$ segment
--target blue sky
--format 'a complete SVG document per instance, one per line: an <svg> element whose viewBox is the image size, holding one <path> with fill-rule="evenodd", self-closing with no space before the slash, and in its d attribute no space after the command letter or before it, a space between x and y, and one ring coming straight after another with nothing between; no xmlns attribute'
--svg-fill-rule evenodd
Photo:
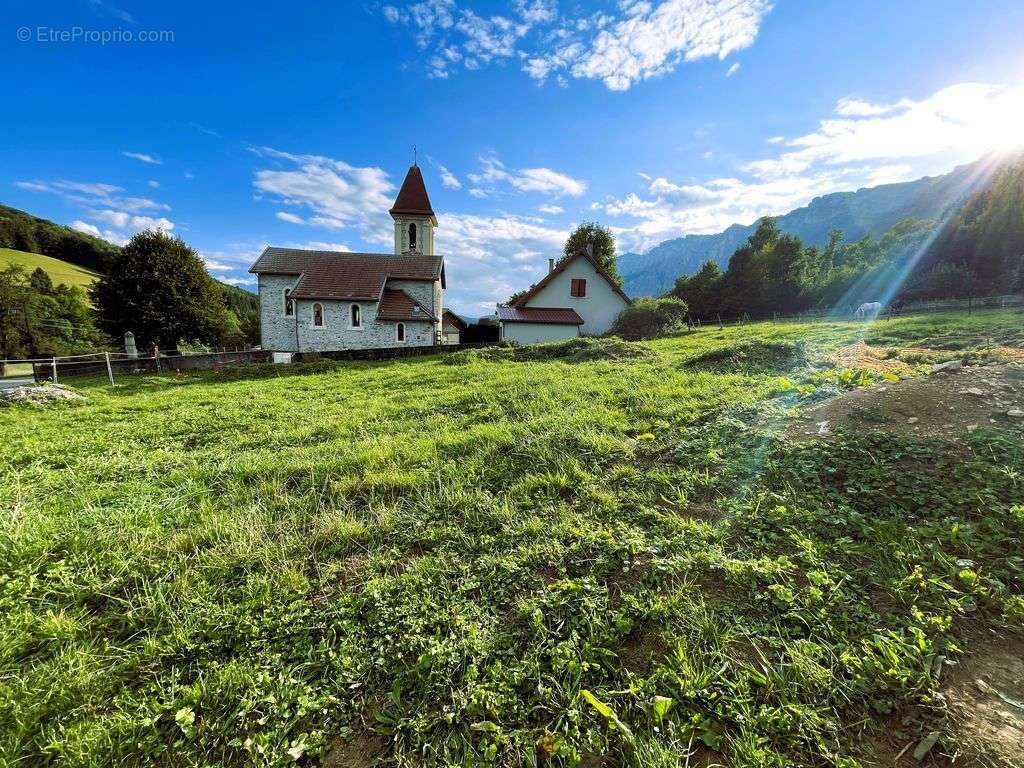
<svg viewBox="0 0 1024 768"><path fill-rule="evenodd" d="M614 227L622 250L642 250L681 233L719 231L729 224L789 210L819 194L940 172L1018 140L1024 124L1024 5L1018 0L924 0L833 2L794 0L674 0L569 2L550 0L444 0L314 3L91 0L7 0L1 11L8 112L0 130L0 202L121 242L146 226L163 226L195 246L217 278L252 288L246 268L266 244L388 251L393 234L387 212L416 146L439 223L438 250L446 255L449 306L475 316L538 278L575 222L592 218Z"/></svg>

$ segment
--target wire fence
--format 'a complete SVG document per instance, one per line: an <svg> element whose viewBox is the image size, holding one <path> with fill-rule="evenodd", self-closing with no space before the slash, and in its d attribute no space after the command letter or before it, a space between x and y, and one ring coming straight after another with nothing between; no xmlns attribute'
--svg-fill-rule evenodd
<svg viewBox="0 0 1024 768"><path fill-rule="evenodd" d="M868 313L861 317L857 316L857 305L852 305L827 309L815 309L798 312L775 311L768 315L751 315L745 312L735 313L718 313L703 315L691 315L689 322L692 328L710 325L740 325L752 322L773 321L810 321L887 320L901 316L965 310L969 313L984 309L1024 309L1024 295L1008 294L1004 295L962 299L946 299L924 300L882 307L880 311Z"/></svg>
<svg viewBox="0 0 1024 768"><path fill-rule="evenodd" d="M174 350L147 355L105 351L75 355L54 355L0 360L0 388L46 381L59 384L66 378L80 376L105 376L113 387L116 376L149 372L156 373L173 371L210 369L233 363L264 362L269 359L270 353L243 347L230 348L224 347L214 351L192 350Z"/></svg>

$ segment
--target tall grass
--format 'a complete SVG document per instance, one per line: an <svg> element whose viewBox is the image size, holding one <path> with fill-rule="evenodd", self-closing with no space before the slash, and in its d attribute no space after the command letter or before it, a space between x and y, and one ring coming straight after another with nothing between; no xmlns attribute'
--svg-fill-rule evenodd
<svg viewBox="0 0 1024 768"><path fill-rule="evenodd" d="M1022 447L998 433L974 433L967 444L921 443L878 435L848 436L826 447L785 446L761 417L785 388L776 373L696 370L685 362L723 346L760 340L805 342L814 361L858 338L909 345L929 335L961 336L971 346L1014 334L1021 316L994 312L896 320L871 327L848 323L751 325L658 340L633 359L601 359L435 358L125 379L112 391L99 381L82 383L85 404L0 409L0 756L16 765L208 765L365 764L377 753L398 764L592 765L601 756L623 765L684 765L688 754L738 765L852 765L878 713L929 704L935 692L934 658L958 654L958 634L967 621L995 626L1021 593Z"/></svg>

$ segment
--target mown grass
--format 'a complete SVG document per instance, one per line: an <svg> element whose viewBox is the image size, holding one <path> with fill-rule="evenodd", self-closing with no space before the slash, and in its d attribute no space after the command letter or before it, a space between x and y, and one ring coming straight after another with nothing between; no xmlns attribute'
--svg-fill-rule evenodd
<svg viewBox="0 0 1024 768"><path fill-rule="evenodd" d="M728 345L764 341L800 343L812 358L863 337L906 345L936 334L965 338L965 348L1019 333L1021 314L990 312L878 323L757 324L658 340L639 355L602 360L597 347L546 360L499 354L428 358L384 364L318 364L121 380L113 392L100 381L83 383L86 404L0 410L0 759L21 765L368 765L375 756L403 765L684 765L688 754L741 766L856 765L885 714L913 712L923 729L935 727L938 658L958 656L966 628L1021 625L1024 448L1011 436L979 430L955 445L864 433L809 447L783 444L771 424L821 386L852 386L864 377L820 370L801 385L756 366L739 373L690 367L687 362Z"/></svg>
<svg viewBox="0 0 1024 768"><path fill-rule="evenodd" d="M87 288L99 278L98 274L80 266L41 254L31 253L5 248L0 248L0 271L11 265L21 265L29 274L37 268L42 268L51 278L55 285L62 284Z"/></svg>

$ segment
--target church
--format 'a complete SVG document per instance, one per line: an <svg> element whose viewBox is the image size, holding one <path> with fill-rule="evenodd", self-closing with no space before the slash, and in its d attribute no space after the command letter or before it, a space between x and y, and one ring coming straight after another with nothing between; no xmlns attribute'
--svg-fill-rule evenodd
<svg viewBox="0 0 1024 768"><path fill-rule="evenodd" d="M268 246L248 271L257 275L260 310L262 348L273 352L320 352L457 343L459 329L452 314L443 310L443 291L446 287L443 257L434 254L434 233L437 223L419 167L415 163L408 171L390 213L394 221L394 250L393 254L338 252Z"/></svg>

